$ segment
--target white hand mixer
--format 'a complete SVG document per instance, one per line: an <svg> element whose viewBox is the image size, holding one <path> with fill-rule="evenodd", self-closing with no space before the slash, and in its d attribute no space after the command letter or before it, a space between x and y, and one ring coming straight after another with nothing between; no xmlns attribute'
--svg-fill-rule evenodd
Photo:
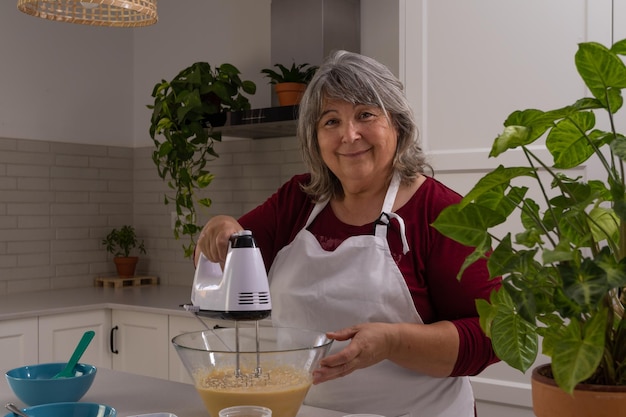
<svg viewBox="0 0 626 417"><path fill-rule="evenodd" d="M232 235L229 240L229 246L223 272L219 264L211 262L202 254L198 262L195 273L191 295L192 305L183 306L198 316L235 321L237 362L236 369L236 376L241 377L239 361L239 321L255 321L256 331L257 365L254 376L259 377L261 373L259 354L259 321L270 316L271 312L271 302L267 274L261 254L250 230L244 230Z"/></svg>

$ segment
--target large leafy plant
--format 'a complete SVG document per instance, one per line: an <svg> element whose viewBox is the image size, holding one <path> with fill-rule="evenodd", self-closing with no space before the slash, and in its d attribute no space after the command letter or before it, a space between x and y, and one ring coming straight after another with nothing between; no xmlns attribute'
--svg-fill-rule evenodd
<svg viewBox="0 0 626 417"><path fill-rule="evenodd" d="M608 47L592 42L580 43L575 56L576 69L593 97L581 98L569 106L547 111L528 109L514 112L506 118L504 131L494 141L489 157L496 157L512 149L518 149L528 163L521 166L499 166L481 178L460 203L446 208L432 225L442 233L462 243L477 248L464 262L462 270L475 261L490 254L488 264L490 276L503 276L503 287L491 294L490 301L477 300L481 325L491 339L496 353L506 363L524 372L535 362L543 336L542 352L551 358L551 370L557 384L570 394L579 382L609 385L626 385L626 327L623 292L626 282L625 234L626 206L624 163L626 156L626 137L617 131L615 115L623 104L622 90L626 87L626 67L619 55L626 55L626 39ZM494 228L519 213L521 232L497 237ZM594 163L602 168L600 178L586 179L573 173L572 169ZM552 161L541 160L542 148L541 143L550 153ZM541 197L536 200L526 195L533 183L538 187L532 191Z"/></svg>
<svg viewBox="0 0 626 417"><path fill-rule="evenodd" d="M188 245L183 245L186 258L191 256L195 246L194 235L202 229L196 222L196 203L207 208L212 204L210 198L198 198L197 193L208 186L215 176L206 168L207 162L218 157L214 147L214 141L221 141L221 132L213 130L212 126L223 125L227 112L246 110L250 109L249 99L243 93L253 95L256 91L256 85L251 81L241 79L239 70L234 66L227 63L214 67L205 62L197 62L183 70L170 81L163 80L155 85L152 94L155 102L147 107L153 110L151 118L150 135L156 147L152 156L160 177L168 180L168 185L173 191L173 195L165 195L164 204L174 203L176 207L176 215L174 234L177 239L182 235L188 235L190 240Z"/></svg>

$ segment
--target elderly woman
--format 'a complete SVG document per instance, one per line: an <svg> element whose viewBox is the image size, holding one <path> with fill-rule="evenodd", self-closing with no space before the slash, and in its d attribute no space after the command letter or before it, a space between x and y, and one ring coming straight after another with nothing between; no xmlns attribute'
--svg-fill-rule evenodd
<svg viewBox="0 0 626 417"><path fill-rule="evenodd" d="M427 166L418 141L415 120L400 83L386 67L371 58L340 50L327 58L309 85L299 107L298 136L309 173L294 176L264 203L239 219L217 215L206 223L197 246L213 262L224 262L230 235L245 228L252 231L269 271L273 325L321 330L334 340L333 349L314 373L314 383L304 403L350 413L377 413L389 417L406 415L458 417L475 415L474 399L468 378L497 360L488 339L480 329L474 299L485 298L500 282L489 279L485 263L474 263L459 282L456 277L461 264L472 250L446 238L430 226L444 207L461 200L459 195L425 173Z"/></svg>

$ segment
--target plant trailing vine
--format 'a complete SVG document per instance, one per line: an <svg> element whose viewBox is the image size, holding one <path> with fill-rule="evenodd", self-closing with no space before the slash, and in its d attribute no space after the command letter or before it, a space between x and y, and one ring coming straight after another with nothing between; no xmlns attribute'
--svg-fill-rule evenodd
<svg viewBox="0 0 626 417"><path fill-rule="evenodd" d="M164 204L175 203L177 217L174 226L174 235L177 239L185 235L189 236L189 243L183 245L186 258L191 256L195 247L195 236L202 228L196 224L196 204L207 208L212 204L209 197L198 198L197 193L207 187L215 177L207 168L207 162L219 157L214 148L215 141L221 141L221 132L211 129L224 124L227 112L246 110L250 109L249 99L243 93L253 95L256 91L256 85L251 81L241 79L239 70L231 64L226 63L213 67L207 62L196 62L178 73L171 81L162 80L154 86L152 94L154 101L148 108L152 110L150 130L150 135L156 145L151 158L157 167L159 176L167 182L173 193L164 195Z"/></svg>

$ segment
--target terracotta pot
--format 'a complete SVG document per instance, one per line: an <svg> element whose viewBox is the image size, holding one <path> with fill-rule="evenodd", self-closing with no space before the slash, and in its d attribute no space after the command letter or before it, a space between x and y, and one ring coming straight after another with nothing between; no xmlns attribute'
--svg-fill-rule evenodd
<svg viewBox="0 0 626 417"><path fill-rule="evenodd" d="M626 386L611 386L584 384L577 385L572 397L556 385L554 380L542 374L543 369L551 367L548 363L533 369L531 381L533 410L537 417L614 417L626 414Z"/></svg>
<svg viewBox="0 0 626 417"><path fill-rule="evenodd" d="M135 271L138 260L138 257L115 257L114 262L116 266L118 277L132 277L135 275Z"/></svg>
<svg viewBox="0 0 626 417"><path fill-rule="evenodd" d="M290 83L283 83L275 84L275 89L278 99L280 106L298 105L306 89L306 84L298 83Z"/></svg>

